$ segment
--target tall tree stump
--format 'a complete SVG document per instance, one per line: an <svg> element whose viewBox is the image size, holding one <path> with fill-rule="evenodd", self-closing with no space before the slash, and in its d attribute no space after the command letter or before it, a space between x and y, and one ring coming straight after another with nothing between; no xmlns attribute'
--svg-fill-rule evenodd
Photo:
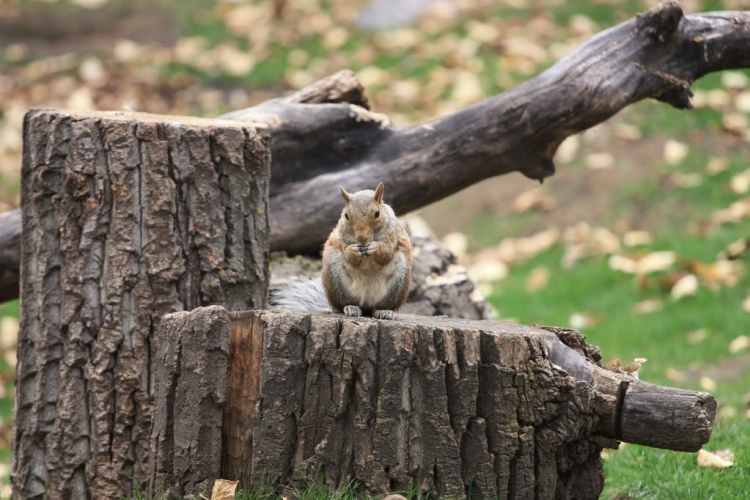
<svg viewBox="0 0 750 500"><path fill-rule="evenodd" d="M623 372L605 370L598 365L599 353L578 331L532 327L499 322L400 315L393 321L345 317L337 314L276 311L221 312L221 308L204 308L168 316L162 323L159 350L162 363L157 364L157 399L170 402L156 418L152 436L152 454L172 458L171 466L152 475L152 489L162 485L167 473L171 476L170 491L195 499L219 470L222 478L238 478L247 486L264 482L283 486L321 477L333 488L352 478L370 495L416 487L434 498L472 498L584 500L599 498L604 480L600 450L623 441L694 452L709 439L717 403L710 394L656 386L640 381ZM179 418L183 411L200 406L203 418L200 426ZM217 453L218 420L223 412L221 453ZM200 455L193 468L185 469L185 456ZM210 372L203 370L208 352L214 353Z"/></svg>
<svg viewBox="0 0 750 500"><path fill-rule="evenodd" d="M102 499L109 495L130 495L131 476L139 480L149 474L149 441L153 407L156 328L163 314L219 303L232 310L265 306L268 277L268 232L267 215L270 155L268 133L249 124L129 113L80 113L34 109L25 117L22 180L23 227L21 284L22 323L19 341L14 424L12 479L15 499Z"/></svg>

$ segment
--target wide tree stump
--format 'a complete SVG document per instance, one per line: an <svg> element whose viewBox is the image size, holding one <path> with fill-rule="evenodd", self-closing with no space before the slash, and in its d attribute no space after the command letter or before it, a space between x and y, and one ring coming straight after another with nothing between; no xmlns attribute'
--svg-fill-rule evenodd
<svg viewBox="0 0 750 500"><path fill-rule="evenodd" d="M156 345L154 334L162 315L210 304L222 304L230 311L265 306L268 277L268 234L267 213L270 157L267 131L242 123L128 113L80 113L33 109L25 118L22 181L23 230L21 283L22 295L22 324L19 341L14 422L12 481L15 499L81 500L131 494L131 480L125 474L141 479L149 474L149 443L152 420Z"/></svg>
<svg viewBox="0 0 750 500"><path fill-rule="evenodd" d="M314 476L334 487L353 477L370 495L403 490L413 485L433 498L475 498L584 500L599 498L604 479L600 450L624 441L693 452L709 440L716 407L713 397L706 393L653 386L622 372L608 371L599 366L599 349L586 344L581 333L565 329L530 327L508 323L400 315L393 321L345 317L337 314L282 311L225 312L216 307L169 315L162 321L156 378L157 400L167 402L156 416L152 437L152 455L166 457L152 476L152 491L166 484L168 491L196 499L220 470L221 478L239 478L248 488L263 481L285 487ZM223 415L221 454L217 452L218 420ZM200 455L195 467L186 469L187 457ZM198 407L202 417L200 425L192 423Z"/></svg>

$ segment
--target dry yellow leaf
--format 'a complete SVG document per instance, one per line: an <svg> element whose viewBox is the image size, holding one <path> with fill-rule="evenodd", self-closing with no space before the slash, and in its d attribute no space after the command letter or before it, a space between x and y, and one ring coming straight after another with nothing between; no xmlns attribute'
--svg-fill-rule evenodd
<svg viewBox="0 0 750 500"><path fill-rule="evenodd" d="M646 231L640 230L634 230L626 232L623 236L623 244L628 247L631 247L643 245L649 245L652 241L652 237L650 233Z"/></svg>
<svg viewBox="0 0 750 500"><path fill-rule="evenodd" d="M506 278L508 274L508 266L501 260L487 258L489 259L483 259L471 265L468 270L468 275L475 280L479 282L483 282L498 281Z"/></svg>
<svg viewBox="0 0 750 500"><path fill-rule="evenodd" d="M696 344L701 342L707 338L708 334L708 329L704 328L689 332L686 336L688 343L692 344Z"/></svg>
<svg viewBox="0 0 750 500"><path fill-rule="evenodd" d="M634 305L633 310L634 314L645 314L652 313L660 311L663 307L663 302L658 299L647 299Z"/></svg>
<svg viewBox="0 0 750 500"><path fill-rule="evenodd" d="M709 175L714 176L729 169L729 160L725 157L718 158L713 158L707 163L706 170Z"/></svg>
<svg viewBox="0 0 750 500"><path fill-rule="evenodd" d="M730 353L736 353L744 350L750 347L750 337L745 335L741 335L732 340L732 341L729 345L729 349Z"/></svg>
<svg viewBox="0 0 750 500"><path fill-rule="evenodd" d="M673 368L667 368L665 372L665 376L670 380L674 382L680 383L685 381L686 377L684 372L678 370Z"/></svg>
<svg viewBox="0 0 750 500"><path fill-rule="evenodd" d="M546 287L549 282L550 274L550 270L546 267L542 266L536 268L530 272L527 278L526 283L526 290L530 292L536 291Z"/></svg>
<svg viewBox="0 0 750 500"><path fill-rule="evenodd" d="M732 191L737 194L744 194L750 191L750 168L738 174L733 176L730 180L730 186Z"/></svg>
<svg viewBox="0 0 750 500"><path fill-rule="evenodd" d="M675 283L671 290L670 295L671 299L675 301L687 296L696 295L699 284L698 279L694 274L686 274Z"/></svg>
<svg viewBox="0 0 750 500"><path fill-rule="evenodd" d="M708 468L726 468L734 466L732 453L728 450L723 450L723 452L712 452L702 449L698 451L697 458L697 462L698 466Z"/></svg>
<svg viewBox="0 0 750 500"><path fill-rule="evenodd" d="M689 153L689 145L670 139L665 144L663 152L663 156L666 163L671 165L675 165L681 162Z"/></svg>
<svg viewBox="0 0 750 500"><path fill-rule="evenodd" d="M604 368L608 370L612 370L612 369L620 367L621 362L620 361L620 360L615 358L615 359L610 360L604 364Z"/></svg>
<svg viewBox="0 0 750 500"><path fill-rule="evenodd" d="M647 360L647 358L635 358L633 363L632 363L628 365L623 368L624 371L629 373L633 373L637 372L640 368Z"/></svg>
<svg viewBox="0 0 750 500"><path fill-rule="evenodd" d="M554 198L545 192L544 188L533 188L535 189L528 190L518 195L513 202L513 210L520 213L532 210L549 211L555 208L556 202Z"/></svg>
<svg viewBox="0 0 750 500"><path fill-rule="evenodd" d="M442 239L444 245L459 258L461 258L465 256L467 252L469 243L468 237L464 233L458 232L452 232L445 235Z"/></svg>
<svg viewBox="0 0 750 500"><path fill-rule="evenodd" d="M238 481L232 481L221 479L216 479L212 491L211 500L234 500L236 490L238 485Z"/></svg>
<svg viewBox="0 0 750 500"><path fill-rule="evenodd" d="M701 388L707 391L711 392L715 391L717 387L717 383L714 379L707 376L702 376L699 382Z"/></svg>
<svg viewBox="0 0 750 500"><path fill-rule="evenodd" d="M593 153L586 156L586 164L589 169L609 169L615 167L615 160L614 156L610 153Z"/></svg>
<svg viewBox="0 0 750 500"><path fill-rule="evenodd" d="M742 309L746 312L750 313L750 296L748 296L742 303Z"/></svg>

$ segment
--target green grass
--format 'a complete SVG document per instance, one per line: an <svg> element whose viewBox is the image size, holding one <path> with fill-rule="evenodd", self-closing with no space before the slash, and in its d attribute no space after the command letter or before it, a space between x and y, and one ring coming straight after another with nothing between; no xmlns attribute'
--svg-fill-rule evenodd
<svg viewBox="0 0 750 500"><path fill-rule="evenodd" d="M743 353L729 354L728 345L735 337L748 333L750 315L742 310L740 304L750 293L750 275L746 272L737 285L713 291L701 286L697 295L672 302L668 293L654 283L644 289L636 284L633 276L610 270L606 256L584 260L571 270L561 269L562 248L555 248L514 269L507 280L497 284L490 299L504 317L513 317L521 322L565 326L573 313L589 313L597 319L597 324L583 330L591 344L600 346L605 360L616 358L627 364L638 356L649 359L640 371L641 378L652 383L701 390L699 379L704 374L717 380L716 396L720 407L733 407L735 416L717 419L712 438L705 448L709 450L730 449L735 453L735 467L722 471L696 467L696 454L680 453L629 445L620 451L610 452L605 463L607 479L602 499L737 499L745 497L750 479L750 425L746 419L742 397L750 388L750 362ZM712 210L725 207L738 198L726 188L728 177L746 167L746 161L735 157L731 171L706 180L700 187L665 192L656 180L625 186L615 194L626 213L629 202L647 203L650 211L664 215L662 223L653 231L655 239L649 250L673 250L683 257L709 263L731 242L750 234L750 220L736 225L726 225L708 236L700 238L688 233L688 223L709 218ZM551 270L550 285L534 293L526 291L525 282L528 272L539 266L546 266ZM638 315L632 313L635 304L649 298L663 299L664 307L660 312ZM683 172L703 171L707 155L699 151L687 158L679 170ZM708 336L702 343L690 344L686 338L687 332L707 328ZM720 364L739 363L739 376L729 378L723 376ZM684 382L676 382L665 376L668 367L689 374ZM492 229L485 225L483 238L492 239L486 232ZM666 173L676 169L656 165Z"/></svg>

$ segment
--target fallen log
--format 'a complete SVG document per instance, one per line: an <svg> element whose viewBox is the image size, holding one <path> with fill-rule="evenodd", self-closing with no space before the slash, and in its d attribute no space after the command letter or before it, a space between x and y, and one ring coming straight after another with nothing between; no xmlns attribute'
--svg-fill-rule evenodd
<svg viewBox="0 0 750 500"><path fill-rule="evenodd" d="M632 103L651 97L681 109L690 109L691 83L707 73L728 69L750 67L750 12L718 12L684 15L678 1L669 0L588 40L545 72L513 89L487 99L454 114L412 127L399 127L384 115L369 111L362 87L350 71L340 72L289 97L271 100L255 107L223 115L225 119L267 123L272 129L271 249L299 253L317 254L340 210L338 185L350 190L371 189L383 180L389 204L400 214L415 210L490 177L518 171L530 178L542 180L554 174L553 155L565 138L598 124ZM315 193L304 197L298 193Z"/></svg>
<svg viewBox="0 0 750 500"><path fill-rule="evenodd" d="M21 210L17 209L4 213L0 214L0 303L14 299L19 296L21 243Z"/></svg>
<svg viewBox="0 0 750 500"><path fill-rule="evenodd" d="M331 314L282 311L227 312L214 306L166 316L160 327L155 399L168 402L155 416L151 454L176 458L152 473L151 488L167 484L169 492L197 499L220 469L223 478L238 478L248 487L261 481L284 488L315 476L333 487L354 478L365 492L379 494L415 487L432 498L474 498L586 500L599 498L604 480L600 450L617 446L619 441L693 452L709 439L717 404L710 394L650 385L627 374L608 371L599 366L599 351L574 330L523 326L509 323L400 315L393 322ZM201 405L202 424L180 419L182 410ZM201 457L200 468L185 469L185 455L213 449ZM217 453L218 422L223 418L221 453ZM181 362L179 346L187 360L208 359L212 362Z"/></svg>
<svg viewBox="0 0 750 500"><path fill-rule="evenodd" d="M531 178L541 180L554 174L553 156L560 143L566 138L602 122L630 104L651 97L681 109L690 109L691 83L709 72L750 67L750 12L715 12L685 15L677 1L669 0L630 20L596 35L542 74L524 84L451 115L415 127L398 127L382 114L371 112L362 86L351 71L343 71L315 83L286 98L274 99L255 107L226 114L219 118L267 124L272 129L271 250L317 255L340 211L339 184L350 190L369 189L384 181L389 204L400 214L415 210L489 177L519 171ZM17 250L0 254L0 271L7 273L18 267L21 258ZM0 246L17 237L20 228L7 218L0 223ZM0 281L0 301L17 297L17 286L5 280Z"/></svg>

